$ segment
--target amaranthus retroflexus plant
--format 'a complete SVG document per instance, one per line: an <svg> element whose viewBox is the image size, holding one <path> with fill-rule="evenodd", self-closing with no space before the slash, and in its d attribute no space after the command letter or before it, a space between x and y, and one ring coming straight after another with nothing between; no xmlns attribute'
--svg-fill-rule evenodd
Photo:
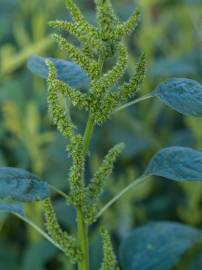
<svg viewBox="0 0 202 270"><path fill-rule="evenodd" d="M89 91L85 93L78 89L74 89L69 85L57 79L57 71L52 60L45 61L49 68L48 87L48 97L49 111L54 122L57 126L59 130L68 140L67 150L72 159L72 165L69 173L68 180L70 184L70 193L67 197L67 203L73 205L77 210L78 238L76 239L71 238L60 230L53 211L50 201L45 202L45 213L48 232L52 238L64 248L64 250L73 262L78 262L79 269L89 269L88 256L88 226L92 223L96 221L97 204L106 180L111 173L113 165L124 146L123 144L117 145L110 150L92 179L87 186L84 178L85 164L85 158L88 153L88 148L93 131L94 125L100 125L109 118L114 109L121 103L126 101L133 96L142 82L145 72L145 54L141 56L135 73L133 77L130 81L121 85L116 90L114 87L124 74L127 68L128 58L127 49L124 43L124 37L134 30L137 24L140 16L139 12L135 11L129 19L122 24L112 9L110 0L96 0L98 27L90 25L82 15L80 10L72 0L67 0L66 5L72 17L72 21L58 21L50 22L50 26L64 30L75 36L81 42L81 47L77 48L60 35L54 33L53 38L72 61L84 69L91 81ZM72 105L80 109L88 112L89 116L84 135L78 133L70 115L66 115L66 110L59 104L59 96L60 94L68 98ZM102 230L104 253L104 260L101 269L114 269L117 265L110 239L107 230ZM116 58L116 64L109 70L104 72L103 67L107 58Z"/></svg>
<svg viewBox="0 0 202 270"><path fill-rule="evenodd" d="M89 259L89 226L95 222L109 207L128 191L152 176L158 176L177 181L202 180L202 152L186 147L169 147L159 151L153 158L143 174L108 202L102 209L98 210L101 194L105 186L105 182L112 172L115 161L125 146L121 143L109 150L91 180L85 178L86 158L89 154L89 147L95 126L99 127L110 118L112 114L125 108L147 99L157 97L166 104L182 114L198 117L202 117L202 87L199 83L189 79L175 78L160 84L154 91L147 95L139 98L134 98L144 79L146 67L146 58L144 52L140 57L133 75L129 81L122 83L128 64L128 54L124 39L135 29L140 18L139 10L134 11L127 21L121 22L114 12L110 0L95 0L97 16L97 26L89 24L73 0L66 0L66 6L72 17L72 21L56 21L50 22L50 26L68 32L79 40L80 48L76 47L60 34L54 34L53 38L59 46L73 63L61 60L56 60L52 58L47 58L44 64L40 57L38 64L48 69L48 81L48 103L50 116L60 132L67 140L67 150L72 162L71 167L68 171L69 193L67 194L47 184L25 170L5 167L0 169L0 198L9 198L14 200L26 202L44 200L44 208L45 224L48 234L31 221L27 219L19 205L0 205L2 209L8 210L27 222L63 252L72 262L78 266L78 270L90 270ZM152 223L151 230L149 226L134 232L134 235L123 241L120 250L119 262L116 258L110 236L105 224L101 225L100 232L103 244L103 259L100 270L113 270L117 269L132 270L141 269L148 270L154 269L157 264L164 267L159 269L171 269L183 252L196 242L201 232L179 225L163 222L156 225ZM77 213L77 229L75 235L71 235L62 229L59 223L48 192L51 188L66 199L66 203L74 207ZM73 106L80 110L88 113L85 130L80 134L76 124L72 119L70 109L67 110L61 101L61 97L68 100L68 106ZM189 240L176 247L176 256L169 256L170 245L176 239L181 243L183 237L178 233L179 229ZM69 79L68 74L61 75L61 68L65 65L69 66L69 73L72 66L78 72ZM158 237L164 239L164 251L157 258L158 262L151 259L156 256L155 252L159 251ZM150 262L142 267L139 259L142 255L141 251L146 253L145 258ZM105 64L108 59L113 59L116 63L106 71ZM85 87L77 82L78 78L82 81L87 81L88 89L84 91ZM169 262L166 266L160 260L166 253ZM155 230L155 239L151 236ZM166 243L169 250L165 249Z"/></svg>

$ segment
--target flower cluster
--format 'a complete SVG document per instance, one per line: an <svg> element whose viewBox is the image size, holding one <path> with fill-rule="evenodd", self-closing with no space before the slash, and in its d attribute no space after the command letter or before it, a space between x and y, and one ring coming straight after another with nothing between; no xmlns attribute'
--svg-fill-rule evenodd
<svg viewBox="0 0 202 270"><path fill-rule="evenodd" d="M146 63L144 53L140 58L136 72L130 81L121 85L114 92L114 87L123 76L127 68L128 58L127 50L124 44L124 37L134 30L139 20L140 16L139 11L135 11L126 22L121 22L113 11L110 0L96 0L98 26L94 26L87 22L79 9L72 0L66 0L66 5L72 17L72 21L60 21L50 22L51 26L67 31L78 39L81 44L81 48L77 48L60 35L54 33L53 37L61 49L67 53L68 58L85 70L91 80L91 86L88 93L84 94L79 89L73 89L69 86L58 80L54 79L55 92L61 91L63 95L68 97L72 104L88 111L93 115L96 123L100 124L109 118L114 109L121 103L125 102L135 94L144 77ZM116 57L117 61L114 67L110 70L103 74L99 71L107 57Z"/></svg>

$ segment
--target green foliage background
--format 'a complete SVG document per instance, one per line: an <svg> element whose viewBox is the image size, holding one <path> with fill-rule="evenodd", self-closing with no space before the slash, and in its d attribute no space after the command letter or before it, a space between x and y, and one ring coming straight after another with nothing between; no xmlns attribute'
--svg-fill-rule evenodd
<svg viewBox="0 0 202 270"><path fill-rule="evenodd" d="M64 139L58 133L48 117L47 110L47 97L45 81L31 74L26 67L26 61L31 54L56 57L66 59L66 55L59 51L49 36L50 31L47 25L48 20L67 18L68 14L65 9L63 0L52 1L48 0L0 0L0 166L9 166L25 168L30 170L52 184L64 191L68 189L67 176L69 162L66 156ZM133 74L136 62L141 52L145 51L148 58L148 69L146 78L140 94L148 93L156 87L158 83L173 76L190 78L202 82L202 4L200 0L123 0L112 1L119 16L124 19L129 16L135 5L141 7L142 19L137 31L128 40L130 52L130 67L128 77ZM115 168L113 176L109 179L107 191L103 195L103 204L107 201L142 172L151 156L162 147L174 145L188 146L200 149L202 145L202 120L183 116L162 105L159 101L149 101L116 114L111 120L100 129L96 128L91 147L91 154L92 160L88 164L87 174L91 175L95 171L103 156L110 147L121 141L126 143L126 147ZM202 228L202 183L168 183L164 180L158 181L153 181L127 194L103 216L104 221L111 232L117 250L121 239L134 227L155 220L165 220L176 221ZM41 238L38 234L14 217L4 214L0 214L0 269L15 270L71 269L66 259L57 250ZM54 194L54 203L61 225L70 230L74 230L75 224L75 214L73 209L66 207L64 201ZM102 254L101 249L101 243L96 226L91 229L92 233L91 242L91 266L93 270L98 268ZM94 23L94 5L92 0L85 1L79 0L77 2L89 20ZM42 224L40 203L28 205L27 213L38 225ZM192 254L190 258L190 263L180 264L175 269L201 269L201 265L193 266L192 259L196 257ZM74 111L74 116L82 130L85 116ZM197 256L199 263L202 257Z"/></svg>

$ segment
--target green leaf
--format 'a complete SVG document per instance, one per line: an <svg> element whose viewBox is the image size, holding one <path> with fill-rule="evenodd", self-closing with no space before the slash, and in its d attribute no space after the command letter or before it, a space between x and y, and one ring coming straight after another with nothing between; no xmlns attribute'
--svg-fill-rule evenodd
<svg viewBox="0 0 202 270"><path fill-rule="evenodd" d="M172 180L181 181L202 181L202 151L195 150L191 148L186 147L174 146L175 147L170 147L162 149L153 157L148 166L144 174L145 175L152 175L164 177Z"/></svg>
<svg viewBox="0 0 202 270"><path fill-rule="evenodd" d="M3 199L13 199L18 201L27 202L42 200L48 197L48 184L45 182L41 181L35 176L29 172L25 170L16 168L8 167L3 167L1 168L0 169L0 198Z"/></svg>
<svg viewBox="0 0 202 270"><path fill-rule="evenodd" d="M22 215L24 215L24 210L22 205L20 204L0 204L0 212L16 213Z"/></svg>
<svg viewBox="0 0 202 270"><path fill-rule="evenodd" d="M142 227L138 228L128 235L123 241L120 247L120 259L121 269L128 270L149 270L153 269L158 270L168 270L175 266L185 252L187 250L193 246L202 236L202 232L198 230L188 226L176 223L166 222L158 222L154 223L151 223Z"/></svg>
<svg viewBox="0 0 202 270"><path fill-rule="evenodd" d="M61 80L66 83L73 87L79 88L78 87L86 88L89 84L89 79L84 71L77 65L73 63L72 62L54 58L45 58L33 55L28 59L27 66L30 71L35 74L43 78L47 79L48 77L48 68L45 62L47 59L51 60L54 64L56 68L57 72L57 79Z"/></svg>
<svg viewBox="0 0 202 270"><path fill-rule="evenodd" d="M157 88L152 94L152 96L160 98L160 100L175 110L185 115L200 117L202 116L202 85L195 81L190 79L180 78L176 78L167 81L160 84Z"/></svg>

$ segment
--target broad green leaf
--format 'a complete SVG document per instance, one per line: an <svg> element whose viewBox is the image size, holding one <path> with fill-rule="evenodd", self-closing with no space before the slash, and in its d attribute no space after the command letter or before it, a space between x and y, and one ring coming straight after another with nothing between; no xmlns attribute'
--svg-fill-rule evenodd
<svg viewBox="0 0 202 270"><path fill-rule="evenodd" d="M18 201L27 202L42 200L48 197L48 184L45 182L41 181L35 176L29 172L25 170L16 168L8 167L3 167L1 168L0 169L0 198L3 199L13 199Z"/></svg>
<svg viewBox="0 0 202 270"><path fill-rule="evenodd" d="M0 204L0 212L16 213L22 215L24 215L24 210L22 205L20 204Z"/></svg>
<svg viewBox="0 0 202 270"><path fill-rule="evenodd" d="M171 147L165 148L161 150L153 157L148 166L144 174L145 175L152 175L164 177L172 180L181 181L202 181L202 151L195 150L191 148L174 146L175 147Z"/></svg>
<svg viewBox="0 0 202 270"><path fill-rule="evenodd" d="M35 74L43 78L47 79L48 75L48 68L45 62L48 59L50 59L54 64L56 68L57 72L57 77L58 79L63 81L71 86L76 88L80 87L85 88L87 87L89 83L89 79L84 71L77 65L69 61L54 58L45 58L33 55L29 59L27 63L27 66L30 71Z"/></svg>
<svg viewBox="0 0 202 270"><path fill-rule="evenodd" d="M160 270L168 270L173 268L177 263L185 252L187 250L191 248L202 237L202 233L201 231L188 226L176 223L166 222L154 222L139 228L138 228L128 235L123 241L120 247L120 259L121 269L128 270L153 270L151 269Z"/></svg>
<svg viewBox="0 0 202 270"><path fill-rule="evenodd" d="M160 98L160 100L175 110L185 115L188 115L197 117L201 117L202 115L202 85L199 83L193 80L184 78L176 78L167 81L160 84L157 88L152 94L152 96Z"/></svg>

